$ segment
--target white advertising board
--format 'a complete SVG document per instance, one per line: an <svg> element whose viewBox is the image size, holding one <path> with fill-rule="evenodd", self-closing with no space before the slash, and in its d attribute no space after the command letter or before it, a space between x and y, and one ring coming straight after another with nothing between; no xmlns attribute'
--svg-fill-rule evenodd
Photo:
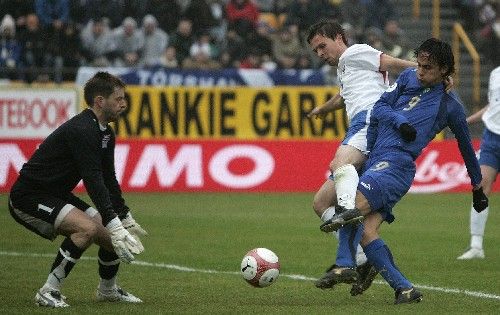
<svg viewBox="0 0 500 315"><path fill-rule="evenodd" d="M76 90L70 89L42 89L17 88L13 89L0 89L0 138L9 139L18 138L44 138L47 136L59 126L77 113L78 109L78 94Z"/></svg>

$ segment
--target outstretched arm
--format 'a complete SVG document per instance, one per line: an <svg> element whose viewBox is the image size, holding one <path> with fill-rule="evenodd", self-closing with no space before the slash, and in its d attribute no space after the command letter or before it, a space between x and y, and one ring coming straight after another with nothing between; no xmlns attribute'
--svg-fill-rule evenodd
<svg viewBox="0 0 500 315"><path fill-rule="evenodd" d="M479 122L482 117L482 116L486 111L489 105L487 105L480 110L473 114L468 117L467 118L466 120L468 124L471 124Z"/></svg>
<svg viewBox="0 0 500 315"><path fill-rule="evenodd" d="M309 112L307 116L309 117L322 118L327 114L338 109L345 107L345 104L343 98L339 95L341 94L337 94L331 98L323 104L314 108L311 112Z"/></svg>
<svg viewBox="0 0 500 315"><path fill-rule="evenodd" d="M381 55L380 66L380 70L383 71L387 71L393 74L398 74L407 68L412 67L416 68L417 67L417 63L412 61L409 61L393 57L384 53L384 54Z"/></svg>
<svg viewBox="0 0 500 315"><path fill-rule="evenodd" d="M467 124L463 108L461 104L448 104L449 115L448 116L448 125L454 134L457 141L459 149L466 166L468 174L471 179L471 185L476 189L480 187L482 178L480 167L475 154L471 141L471 136Z"/></svg>
<svg viewBox="0 0 500 315"><path fill-rule="evenodd" d="M471 181L473 197L473 206L477 213L487 209L489 202L487 196L484 194L481 182L482 178L480 167L471 143L470 134L468 129L464 111L460 103L455 106L453 106L448 119L448 124L453 133L455 134L461 154L466 166Z"/></svg>

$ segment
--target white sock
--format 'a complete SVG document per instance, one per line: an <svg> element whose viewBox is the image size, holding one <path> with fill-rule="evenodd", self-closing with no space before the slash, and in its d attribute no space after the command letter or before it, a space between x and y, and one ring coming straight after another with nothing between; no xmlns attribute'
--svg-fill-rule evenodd
<svg viewBox="0 0 500 315"><path fill-rule="evenodd" d="M324 223L325 222L331 219L335 214L335 207L328 207L323 213L321 217L321 219ZM334 231L336 232L332 232L333 236L336 237L337 241L339 238L339 231Z"/></svg>
<svg viewBox="0 0 500 315"><path fill-rule="evenodd" d="M325 222L331 219L335 214L335 207L330 207L326 209L321 216L321 220L324 222Z"/></svg>
<svg viewBox="0 0 500 315"><path fill-rule="evenodd" d="M480 213L477 213L471 206L470 219L470 223L471 243L471 247L478 248L483 248L483 238L488 215L489 211L489 208L487 208Z"/></svg>
<svg viewBox="0 0 500 315"><path fill-rule="evenodd" d="M347 209L353 209L355 206L355 199L357 188L359 181L359 177L357 172L355 168L352 164L347 164L340 167L334 172L334 176L335 186L337 196L338 204L339 205Z"/></svg>
<svg viewBox="0 0 500 315"><path fill-rule="evenodd" d="M363 250L363 249L360 244L358 244L356 254L356 262L357 266L361 265L367 262L367 258Z"/></svg>

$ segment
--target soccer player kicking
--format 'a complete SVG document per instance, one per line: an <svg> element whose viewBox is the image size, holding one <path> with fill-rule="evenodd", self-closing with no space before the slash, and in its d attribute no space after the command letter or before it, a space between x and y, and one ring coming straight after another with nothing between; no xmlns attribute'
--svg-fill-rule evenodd
<svg viewBox="0 0 500 315"><path fill-rule="evenodd" d="M97 301L122 301L134 303L143 302L138 298L117 286L116 279L120 261L128 263L134 260L134 255L141 253L144 249L139 237L148 234L133 218L122 197L121 190L116 178L114 164L115 135L108 123L116 120L127 107L124 93L125 85L121 80L105 72L99 72L84 85L84 98L89 107L59 127L45 139L27 163L23 165L18 178L11 189L9 199L9 210L14 219L28 229L46 239L54 240L58 234L65 237L58 251L45 284L36 292L35 301L39 306L54 307L68 307L65 296L61 295L61 286L84 251L93 243L99 245L98 260L100 282L97 289ZM97 210L75 196L71 193L81 179Z"/></svg>
<svg viewBox="0 0 500 315"><path fill-rule="evenodd" d="M446 94L441 80L454 71L454 58L449 45L436 39L428 39L415 52L418 68L405 70L374 106L371 125L368 130L368 147L371 151L363 169L356 195L356 208L337 213L332 218L321 225L321 231L330 232L340 229L340 240L337 255L337 265L345 270L354 268L353 250L360 242L369 261L395 291L395 304L417 302L422 299L422 295L400 271L396 266L389 248L379 236L379 228L383 221L394 222L392 208L409 190L415 174L415 161L425 146L443 129L448 126L455 135L473 187L473 202L475 211L482 211L488 206L488 200L481 188L481 172L470 139L463 107L454 93ZM347 282L332 273L332 283ZM354 294L362 292L363 287Z"/></svg>
<svg viewBox="0 0 500 315"><path fill-rule="evenodd" d="M493 185L500 170L500 65L491 72L489 80L488 96L489 104L479 111L466 119L469 124L478 122L482 118L485 125L485 129L482 138L479 157L479 162L483 179L482 185L486 196L490 194ZM489 208L479 213L471 206L470 217L470 235L471 233L470 248L456 259L460 260L477 259L481 259L485 257L483 247L483 239Z"/></svg>
<svg viewBox="0 0 500 315"><path fill-rule="evenodd" d="M331 111L345 107L350 124L343 142L336 151L335 155L329 166L332 174L331 178L324 183L314 197L313 205L314 211L323 213L321 218L324 222L330 220L335 213L335 208L331 204L336 204L345 209L353 209L355 205L355 196L359 178L357 172L366 160L367 151L367 127L370 121L372 107L389 85L388 76L388 71L400 73L399 72L409 67L415 67L416 63L392 57L366 44L356 44L348 47L344 31L339 23L333 21L322 21L310 27L307 40L313 51L322 59L332 66L338 66L337 74L340 85L340 93L334 96L324 104L313 109L307 116L322 116ZM367 260L359 246L357 255L359 266ZM332 265L327 271L331 271L336 266ZM336 195L331 195L330 191L336 191Z"/></svg>

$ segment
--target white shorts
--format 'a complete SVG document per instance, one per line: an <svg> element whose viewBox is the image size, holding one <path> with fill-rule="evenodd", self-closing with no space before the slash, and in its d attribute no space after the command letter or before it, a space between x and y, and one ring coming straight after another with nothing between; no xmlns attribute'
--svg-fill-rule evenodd
<svg viewBox="0 0 500 315"><path fill-rule="evenodd" d="M369 154L367 137L368 127L370 123L371 114L371 110L372 109L360 112L353 117L351 121L342 144L351 146L359 150L364 154L367 155Z"/></svg>

